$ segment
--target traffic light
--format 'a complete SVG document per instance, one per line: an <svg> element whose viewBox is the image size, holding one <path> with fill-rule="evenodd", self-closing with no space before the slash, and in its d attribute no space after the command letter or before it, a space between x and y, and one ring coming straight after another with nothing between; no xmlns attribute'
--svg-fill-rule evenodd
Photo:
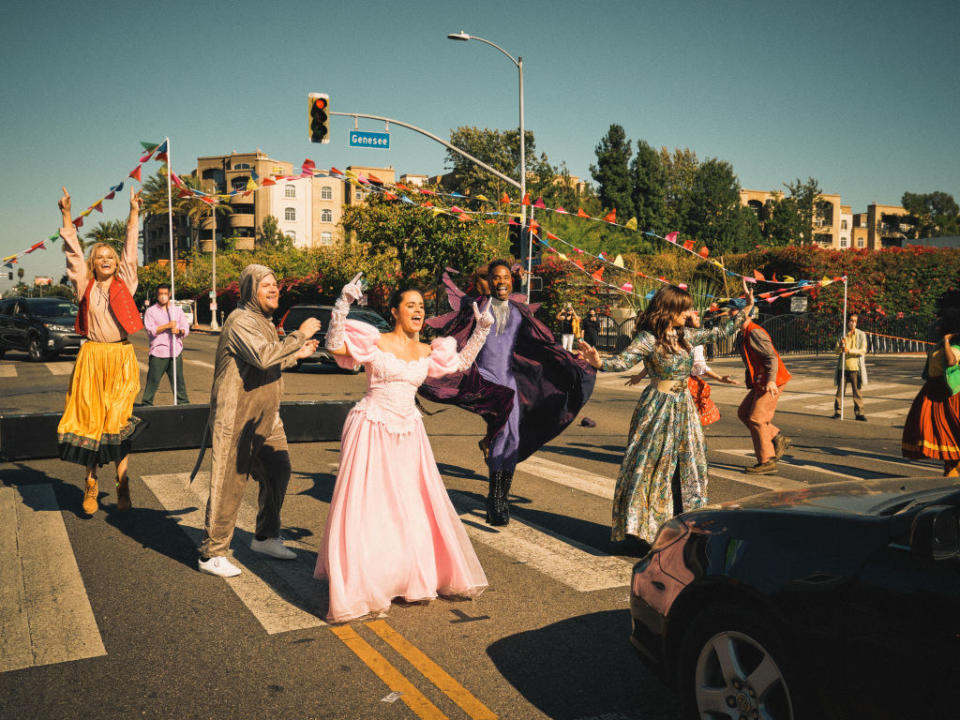
<svg viewBox="0 0 960 720"><path fill-rule="evenodd" d="M329 96L324 93L309 93L309 110L310 114L309 131L309 138L311 142L318 143L329 143L330 140L329 135Z"/></svg>
<svg viewBox="0 0 960 720"><path fill-rule="evenodd" d="M509 252L512 257L516 259L521 259L522 255L521 225L518 223L512 223L508 226Z"/></svg>

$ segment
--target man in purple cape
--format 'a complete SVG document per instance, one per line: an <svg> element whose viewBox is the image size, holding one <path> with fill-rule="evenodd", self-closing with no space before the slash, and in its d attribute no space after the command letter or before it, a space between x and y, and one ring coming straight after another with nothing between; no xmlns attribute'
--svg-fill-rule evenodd
<svg viewBox="0 0 960 720"><path fill-rule="evenodd" d="M472 367L465 373L428 381L419 389L422 395L432 401L457 405L484 417L489 428L483 445L489 448L486 458L490 474L486 520L490 525L506 525L509 521L508 495L516 465L559 434L572 422L593 391L596 372L581 359L564 350L547 327L534 317L528 306L512 298L513 280L509 264L502 259L489 264L488 279L492 294L489 302L495 325ZM441 334L455 337L460 348L471 335L474 319L471 303L463 303L458 313L440 330Z"/></svg>

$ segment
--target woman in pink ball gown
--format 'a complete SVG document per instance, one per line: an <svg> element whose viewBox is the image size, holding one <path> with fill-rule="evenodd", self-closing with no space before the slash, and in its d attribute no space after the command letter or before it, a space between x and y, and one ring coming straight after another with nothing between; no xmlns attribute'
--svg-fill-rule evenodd
<svg viewBox="0 0 960 720"><path fill-rule="evenodd" d="M474 305L478 328L459 354L453 338L439 338L429 345L418 341L425 317L423 297L418 290L397 290L389 300L395 326L391 332L382 334L369 324L346 319L350 304L362 295L359 273L343 290L331 316L325 345L343 367L364 366L368 383L367 392L348 414L342 434L339 469L314 576L329 581L329 622L343 622L388 610L394 597L413 602L442 596L475 598L487 587L487 579L441 479L415 400L416 390L429 377L439 377L468 369L484 343L494 319L488 310L482 316Z"/></svg>

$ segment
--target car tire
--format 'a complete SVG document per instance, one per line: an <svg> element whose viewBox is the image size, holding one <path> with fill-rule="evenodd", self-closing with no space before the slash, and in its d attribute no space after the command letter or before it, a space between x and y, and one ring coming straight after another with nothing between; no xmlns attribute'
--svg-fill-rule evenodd
<svg viewBox="0 0 960 720"><path fill-rule="evenodd" d="M677 666L678 680L685 718L721 717L748 718L762 717L771 720L803 720L810 717L823 717L813 708L814 702L785 649L787 645L772 622L765 620L762 615L732 606L723 606L705 611L693 619L681 643Z"/></svg>
<svg viewBox="0 0 960 720"><path fill-rule="evenodd" d="M30 360L34 362L43 362L46 358L46 354L44 350L39 336L34 335L29 338L28 343L27 350Z"/></svg>

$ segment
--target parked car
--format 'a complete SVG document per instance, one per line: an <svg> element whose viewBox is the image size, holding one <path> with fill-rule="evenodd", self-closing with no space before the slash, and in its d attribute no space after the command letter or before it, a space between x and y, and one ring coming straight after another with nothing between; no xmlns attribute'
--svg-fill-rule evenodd
<svg viewBox="0 0 960 720"><path fill-rule="evenodd" d="M0 300L0 358L8 350L26 350L33 361L51 360L63 352L78 351L84 339L74 329L78 306L71 301L60 297L44 297L34 298L14 297Z"/></svg>
<svg viewBox="0 0 960 720"><path fill-rule="evenodd" d="M190 300L177 300L176 304L184 314L188 326L192 327L194 324L195 315L194 310L194 301Z"/></svg>
<svg viewBox="0 0 960 720"><path fill-rule="evenodd" d="M650 552L634 566L631 587L632 643L679 690L689 717L781 720L815 718L956 718L960 687L960 486L941 477L934 479L901 478L816 485L797 492L764 493L741 501L681 514L662 526Z"/></svg>
<svg viewBox="0 0 960 720"><path fill-rule="evenodd" d="M284 313L277 325L278 336L282 338L289 332L293 332L309 317L315 317L321 321L321 330L313 337L319 341L318 349L310 356L298 362L297 369L304 363L318 363L332 365L336 365L335 359L324 347L326 335L332 309L332 305L294 305ZM369 323L382 332L388 332L392 327L380 314L368 308L354 306L349 311L348 318Z"/></svg>

